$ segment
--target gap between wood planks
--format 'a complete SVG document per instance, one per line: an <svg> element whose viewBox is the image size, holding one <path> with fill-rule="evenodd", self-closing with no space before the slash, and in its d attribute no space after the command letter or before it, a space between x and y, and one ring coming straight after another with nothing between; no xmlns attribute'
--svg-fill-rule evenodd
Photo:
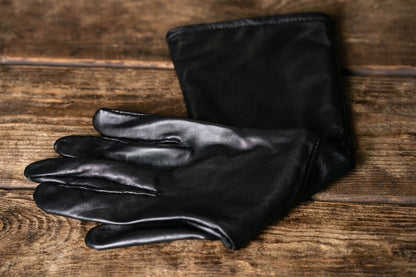
<svg viewBox="0 0 416 277"><path fill-rule="evenodd" d="M175 69L171 61L152 61L130 60L105 60L83 59L50 58L34 58L12 57L0 57L0 65L20 65L33 66L82 67L122 68L153 69L170 70ZM368 65L366 66L350 66L346 67L341 70L343 74L348 75L375 76L416 76L416 67L403 65L391 66Z"/></svg>
<svg viewBox="0 0 416 277"><path fill-rule="evenodd" d="M46 66L69 67L87 67L120 68L126 68L149 69L166 69L170 70L174 69L173 64L169 61L152 61L130 60L105 60L83 59L50 58L33 58L11 57L0 57L0 65L17 65L40 66Z"/></svg>

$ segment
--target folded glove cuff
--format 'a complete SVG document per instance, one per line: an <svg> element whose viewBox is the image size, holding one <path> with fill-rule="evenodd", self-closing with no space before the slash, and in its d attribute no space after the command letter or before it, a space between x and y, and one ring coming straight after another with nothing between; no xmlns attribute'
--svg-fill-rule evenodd
<svg viewBox="0 0 416 277"><path fill-rule="evenodd" d="M323 138L341 143L346 149L350 147L349 125L338 73L331 17L321 13L301 13L294 14L262 17L215 23L184 26L170 30L167 34L167 40L187 107L190 118L239 127L262 128L303 128L314 132Z"/></svg>

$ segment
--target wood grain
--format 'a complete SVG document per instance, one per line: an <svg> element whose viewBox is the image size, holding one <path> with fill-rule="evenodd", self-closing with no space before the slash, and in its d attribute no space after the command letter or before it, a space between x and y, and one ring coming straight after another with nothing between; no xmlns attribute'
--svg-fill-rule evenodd
<svg viewBox="0 0 416 277"><path fill-rule="evenodd" d="M96 134L91 125L91 117L98 108L105 107L178 116L186 116L181 93L173 70L87 68L4 66L0 68L0 147L3 157L0 161L0 188L33 188L36 184L26 180L22 174L25 166L31 162L41 159L55 156L52 147L54 141L60 137L73 134ZM357 168L328 189L315 195L314 199L324 201L343 201L379 203L416 204L416 188L414 181L416 177L416 123L414 111L416 110L416 77L370 77L346 76L345 81L346 92L352 111L352 119L357 145Z"/></svg>
<svg viewBox="0 0 416 277"><path fill-rule="evenodd" d="M0 57L40 57L103 60L126 60L169 61L169 55L165 40L165 34L170 28L184 25L266 15L311 11L323 11L334 17L339 35L340 53L346 66L401 65L416 66L416 31L414 33L416 0L369 0L365 1L333 0L307 0L293 1L251 0L207 1L185 0L126 1L106 0L85 1L81 0L66 1L44 0L29 1L19 0L2 0L0 4Z"/></svg>
<svg viewBox="0 0 416 277"><path fill-rule="evenodd" d="M251 0L161 0L147 1L123 0L60 1L52 0L0 0L0 276L290 276L416 276L416 33L415 0L301 0L297 1ZM56 156L51 146L58 137L74 134L96 134L91 125L91 118L97 108L105 107L186 117L186 111L165 41L166 30L181 25L304 11L322 11L332 16L336 23L338 45L344 76L344 86L351 111L352 125L355 135L357 166L353 171L291 212L289 216L269 227L246 248L239 251L228 251L218 242L196 241L181 241L106 251L98 251L87 248L83 241L85 234L94 224L47 214L36 207L31 197L35 184L25 179L23 172L26 165L36 160Z"/></svg>
<svg viewBox="0 0 416 277"><path fill-rule="evenodd" d="M290 213L285 219L270 226L246 248L238 251L226 250L219 242L193 241L189 240L112 250L99 251L90 249L85 246L83 240L85 234L94 224L47 214L38 209L31 198L32 190L12 191L0 191L0 246L0 275L19 276L25 275L82 276L95 276L99 273L106 275L125 276L135 275L139 276L227 276L231 275L244 276L318 276L334 275L353 276L362 274L373 275L377 274L402 276L416 274L416 209L409 207L382 205L364 205L323 202L312 202L304 204Z"/></svg>

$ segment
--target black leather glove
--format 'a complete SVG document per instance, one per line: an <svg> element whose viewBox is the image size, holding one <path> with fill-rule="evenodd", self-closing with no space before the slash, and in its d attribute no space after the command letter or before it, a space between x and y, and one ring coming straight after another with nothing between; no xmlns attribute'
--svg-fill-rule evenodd
<svg viewBox="0 0 416 277"><path fill-rule="evenodd" d="M340 167L345 168L344 174L354 166L349 122L340 83L334 45L332 21L327 15L320 13L300 13L187 26L171 29L167 35L167 40L190 118L238 127L278 129L283 128L302 128L316 133L321 138L321 144L327 148L328 159L320 161L316 169L325 172L327 178L315 183L315 187L311 187L310 195L334 181L340 175L332 174Z"/></svg>
<svg viewBox="0 0 416 277"><path fill-rule="evenodd" d="M335 48L332 36L332 20L326 15L319 13L300 13L239 20L224 22L185 26L170 30L167 35L167 40L190 118L244 128L302 128L314 131L322 137L330 138L348 135L342 94L335 55Z"/></svg>
<svg viewBox="0 0 416 277"><path fill-rule="evenodd" d="M42 182L35 194L35 199L40 207L49 212L84 219L107 223L92 229L86 237L87 245L100 249L188 238L221 239L228 248L236 249L242 246L272 219L281 217L294 205L329 183L353 166L350 148L350 137L334 59L332 42L327 36L328 18L319 14L306 14L262 18L179 28L169 33L168 38L176 68L191 117L240 126L264 128L302 128L316 132L319 139L306 130L276 130L272 131L229 128L206 123L141 114L138 121L133 114L104 111L98 113L94 126L106 137L68 137L57 141L55 150L67 158L42 161L28 167L25 174L35 181ZM209 202L214 190L218 190L221 202ZM105 124L96 123L98 118L105 118ZM272 157L277 164L265 161ZM177 199L165 197L165 192ZM228 50L229 45L234 45L233 51ZM237 46L242 48L236 55ZM188 212L196 207L195 213ZM245 143L235 145L235 141Z"/></svg>
<svg viewBox="0 0 416 277"><path fill-rule="evenodd" d="M64 157L45 160L33 163L26 168L25 175L32 180L41 183L35 191L34 198L38 206L46 212L80 219L106 223L91 230L85 239L89 246L101 249L188 238L221 239L226 248L237 249L245 245L271 221L285 215L296 203L305 198L304 191L318 179L310 170L322 154L318 138L311 133L300 129L272 130L242 129L178 118L101 109L94 115L93 126L105 137L81 136L72 136L59 139L55 145L56 151Z"/></svg>

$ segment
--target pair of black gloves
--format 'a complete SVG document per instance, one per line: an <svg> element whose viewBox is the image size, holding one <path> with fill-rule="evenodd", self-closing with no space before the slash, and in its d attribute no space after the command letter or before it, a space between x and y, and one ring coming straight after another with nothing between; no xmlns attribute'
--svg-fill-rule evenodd
<svg viewBox="0 0 416 277"><path fill-rule="evenodd" d="M319 13L304 13L180 27L169 31L167 39L191 120L187 119L106 109L100 109L94 116L93 125L102 136L70 136L59 139L55 144L55 151L64 157L37 161L26 168L25 176L40 184L33 195L37 205L46 212L84 220L104 223L87 232L86 242L89 247L102 249L184 239L198 239L221 240L228 249L238 249L244 246L272 221L283 217L299 202L307 199L353 167L350 132L336 62L330 17Z"/></svg>

